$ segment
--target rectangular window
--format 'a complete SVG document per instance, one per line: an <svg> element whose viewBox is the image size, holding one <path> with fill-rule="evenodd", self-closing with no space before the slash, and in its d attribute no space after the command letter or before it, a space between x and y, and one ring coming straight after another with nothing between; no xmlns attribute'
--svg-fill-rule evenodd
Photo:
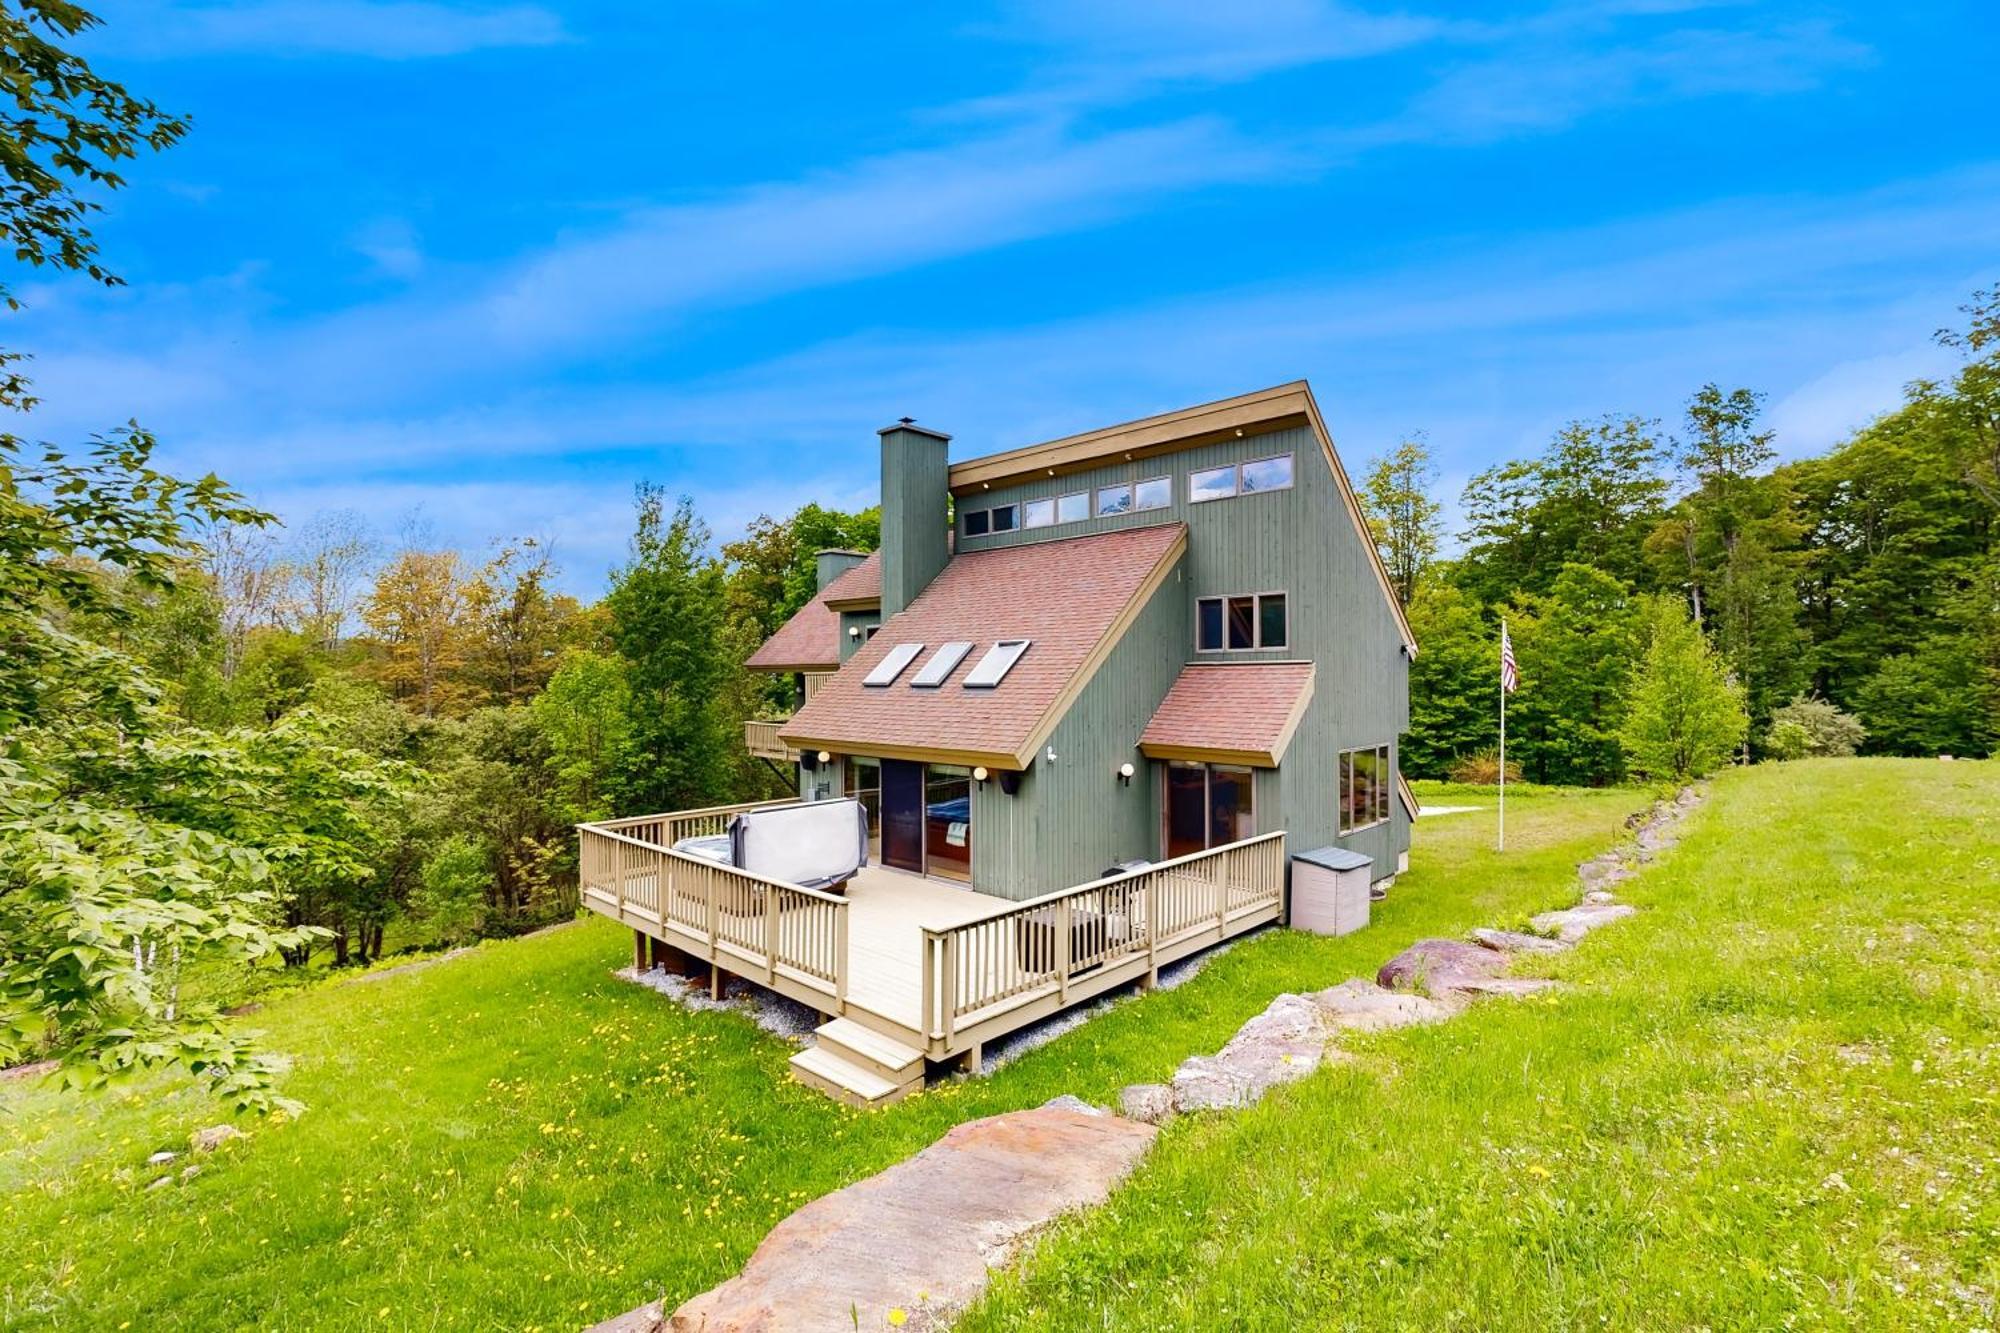
<svg viewBox="0 0 2000 1333"><path fill-rule="evenodd" d="M996 688L1030 647L1029 639L997 641L968 674L963 683L966 688Z"/></svg>
<svg viewBox="0 0 2000 1333"><path fill-rule="evenodd" d="M1190 473L1189 479L1189 502L1196 503L1230 497L1236 495L1236 470L1232 465Z"/></svg>
<svg viewBox="0 0 2000 1333"><path fill-rule="evenodd" d="M1052 499L1028 501L1023 507L1023 526L1030 529L1055 525L1056 519L1056 502Z"/></svg>
<svg viewBox="0 0 2000 1333"><path fill-rule="evenodd" d="M1340 834L1345 835L1385 821L1389 816L1389 801L1394 778L1389 746L1385 745L1339 752L1338 788Z"/></svg>
<svg viewBox="0 0 2000 1333"><path fill-rule="evenodd" d="M1096 495L1096 512L1099 517L1117 515L1129 512L1132 507L1132 489L1128 484L1098 488Z"/></svg>
<svg viewBox="0 0 2000 1333"><path fill-rule="evenodd" d="M1245 494L1291 488L1293 481L1293 455L1288 454L1244 463L1240 467L1240 491Z"/></svg>
<svg viewBox="0 0 2000 1333"><path fill-rule="evenodd" d="M990 513L986 510L967 511L964 518L964 526L967 536L977 536L986 535L990 530Z"/></svg>
<svg viewBox="0 0 2000 1333"><path fill-rule="evenodd" d="M932 764L924 769L924 869L927 874L969 882L971 877L971 772L970 768Z"/></svg>
<svg viewBox="0 0 2000 1333"><path fill-rule="evenodd" d="M1259 600L1258 646L1262 648L1280 648L1288 646L1288 624L1285 594L1280 593L1263 595Z"/></svg>
<svg viewBox="0 0 2000 1333"><path fill-rule="evenodd" d="M1172 500L1172 483L1170 477L1158 477L1139 481L1136 485L1134 509L1140 512L1170 507Z"/></svg>
<svg viewBox="0 0 2000 1333"><path fill-rule="evenodd" d="M1198 641L1197 646L1199 651L1221 651L1224 646L1224 629L1223 598L1202 598L1198 603Z"/></svg>
<svg viewBox="0 0 2000 1333"><path fill-rule="evenodd" d="M1081 521L1089 517L1090 509L1090 498L1088 492L1078 492L1057 497L1057 522L1066 523Z"/></svg>
<svg viewBox="0 0 2000 1333"><path fill-rule="evenodd" d="M870 860L879 862L881 855L881 770L879 761L872 758L850 757L847 761L846 795L859 801L867 814Z"/></svg>
<svg viewBox="0 0 2000 1333"><path fill-rule="evenodd" d="M1287 600L1284 592L1222 597L1205 597L1197 600L1197 651L1204 652L1269 650L1289 647Z"/></svg>
<svg viewBox="0 0 2000 1333"><path fill-rule="evenodd" d="M920 643L900 643L891 648L885 657L864 677L863 684L869 687L885 687L892 683L921 652L924 645Z"/></svg>
<svg viewBox="0 0 2000 1333"><path fill-rule="evenodd" d="M1233 650L1249 650L1257 647L1256 638L1257 619L1256 610L1256 598L1251 596L1238 596L1227 599L1227 633L1228 647Z"/></svg>
<svg viewBox="0 0 2000 1333"><path fill-rule="evenodd" d="M1014 530L1018 525L1018 507L1012 504L994 507L991 511L991 532L1000 533Z"/></svg>
<svg viewBox="0 0 2000 1333"><path fill-rule="evenodd" d="M911 680L912 688L935 688L941 686L955 668L970 651L972 644L968 641L952 641L941 645L931 658Z"/></svg>

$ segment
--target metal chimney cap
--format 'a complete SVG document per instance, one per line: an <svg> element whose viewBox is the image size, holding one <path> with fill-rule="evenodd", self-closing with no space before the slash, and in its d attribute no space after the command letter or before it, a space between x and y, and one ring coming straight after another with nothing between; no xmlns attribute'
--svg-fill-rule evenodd
<svg viewBox="0 0 2000 1333"><path fill-rule="evenodd" d="M914 418L902 417L894 424L881 428L878 432L879 436L901 431L927 436L943 441L950 441L952 437L949 434L916 424Z"/></svg>

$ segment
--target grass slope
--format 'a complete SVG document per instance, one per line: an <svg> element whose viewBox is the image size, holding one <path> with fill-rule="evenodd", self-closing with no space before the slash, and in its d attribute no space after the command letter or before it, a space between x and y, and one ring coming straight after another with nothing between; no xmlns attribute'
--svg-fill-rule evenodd
<svg viewBox="0 0 2000 1333"><path fill-rule="evenodd" d="M85 1101L0 1081L0 1323L9 1327L178 1328L573 1328L663 1294L673 1303L734 1273L774 1223L805 1201L892 1164L966 1118L1037 1104L1063 1091L1108 1101L1125 1082L1164 1078L1187 1053L1213 1050L1278 991L1325 985L1364 970L1411 940L1570 901L1572 865L1608 843L1641 796L1613 790L1510 797L1508 857L1491 855L1491 816L1461 813L1423 824L1414 865L1368 931L1338 941L1271 931L1222 954L1187 985L1120 1006L984 1079L944 1085L882 1113L856 1113L788 1081L789 1048L733 1015L691 1013L609 974L629 957L629 935L600 921L475 951L401 976L327 984L281 998L249 1020L297 1062L286 1088L312 1106L296 1123L246 1126L252 1138L213 1156L196 1179L150 1190L146 1157L221 1117L183 1083L156 1083L119 1096Z"/></svg>
<svg viewBox="0 0 2000 1333"><path fill-rule="evenodd" d="M1178 1123L1134 1181L1103 1210L1064 1225L962 1325L965 1329L1342 1328L1492 1329L1994 1328L2000 1258L2000 764L1868 760L1763 767L1722 777L1682 847L1627 887L1642 912L1544 968L1569 986L1554 999L1485 1005L1443 1026L1357 1042L1362 1061L1309 1079L1242 1116Z"/></svg>

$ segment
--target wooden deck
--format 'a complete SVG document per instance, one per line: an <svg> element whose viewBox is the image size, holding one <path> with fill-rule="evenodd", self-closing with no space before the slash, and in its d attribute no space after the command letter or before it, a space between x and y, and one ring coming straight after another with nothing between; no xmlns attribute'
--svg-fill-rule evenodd
<svg viewBox="0 0 2000 1333"><path fill-rule="evenodd" d="M1018 903L886 867L867 867L838 895L801 888L673 851L675 839L724 827L738 806L580 826L583 905L633 928L641 957L657 952L643 943L654 940L715 969L760 983L829 1015L818 1046L793 1059L800 1079L861 1104L880 1104L921 1085L926 1063L960 1058L976 1066L982 1044L1117 987L1151 982L1161 966L1282 917L1284 874L1282 833L1269 834Z"/></svg>

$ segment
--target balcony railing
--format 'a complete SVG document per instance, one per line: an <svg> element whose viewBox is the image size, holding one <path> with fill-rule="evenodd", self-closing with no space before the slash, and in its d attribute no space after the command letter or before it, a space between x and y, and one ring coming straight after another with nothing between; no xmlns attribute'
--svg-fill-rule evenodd
<svg viewBox="0 0 2000 1333"><path fill-rule="evenodd" d="M744 722L745 745L752 758L769 760L782 763L795 762L798 754L779 739L779 731L785 724L785 719L755 719Z"/></svg>

